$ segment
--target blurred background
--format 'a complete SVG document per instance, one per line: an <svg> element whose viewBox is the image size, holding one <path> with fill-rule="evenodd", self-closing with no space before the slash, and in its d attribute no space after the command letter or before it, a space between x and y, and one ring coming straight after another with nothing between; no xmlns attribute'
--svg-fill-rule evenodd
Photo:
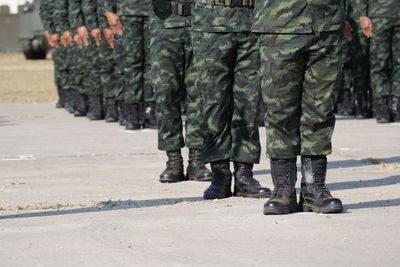
<svg viewBox="0 0 400 267"><path fill-rule="evenodd" d="M54 73L51 58L50 51L42 35L43 32L39 15L40 0L0 0L0 103L22 103L51 102L56 101L56 90L53 77Z"/></svg>

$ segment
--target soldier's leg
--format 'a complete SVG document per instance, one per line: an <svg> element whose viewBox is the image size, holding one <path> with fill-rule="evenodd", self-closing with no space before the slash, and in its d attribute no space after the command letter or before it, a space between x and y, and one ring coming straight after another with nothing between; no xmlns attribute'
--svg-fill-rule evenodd
<svg viewBox="0 0 400 267"><path fill-rule="evenodd" d="M211 185L204 193L204 198L209 199L232 197L231 187L232 179L232 174L230 170L230 156L232 144L231 130L233 111L233 93L232 89L233 81L233 67L235 66L236 42L236 33L218 33L200 32L192 31L192 42L195 59L194 59L197 72L196 81L196 85L204 98L203 117L204 115L204 143L203 158L206 163L211 163L211 167L213 174L213 179Z"/></svg>
<svg viewBox="0 0 400 267"><path fill-rule="evenodd" d="M392 62L391 85L391 89L392 99L391 106L393 119L398 123L400 120L400 19L396 19L394 22L393 36L392 47Z"/></svg>
<svg viewBox="0 0 400 267"><path fill-rule="evenodd" d="M298 210L295 187L297 170L296 162L296 158L300 151L300 123L301 107L302 85L304 77L305 67L305 57L301 52L308 44L311 41L312 35L261 34L259 37L260 41L260 53L262 81L261 79L262 95L264 100L268 107L267 113L265 117L265 121L267 140L267 153L270 157L272 179L274 183L275 189L270 200L265 203L264 208L264 214L268 215L273 214L286 214Z"/></svg>
<svg viewBox="0 0 400 267"><path fill-rule="evenodd" d="M263 197L269 197L271 193L269 189L261 186L258 181L254 179L253 172L253 167L255 163L259 163L261 149L258 126L259 122L261 97L259 67L260 65L258 40L256 35L252 33L237 33L237 42L236 63L234 68L233 87L233 112L231 128L232 144L230 155L230 159L234 162L234 196L262 198Z"/></svg>
<svg viewBox="0 0 400 267"><path fill-rule="evenodd" d="M131 16L122 16L121 18L124 30L124 33L122 37L122 41L124 52L124 65L123 69L124 81L124 92L126 106L128 113L126 130L135 130L140 129L141 125L140 117L140 105L143 100L144 72L144 68L143 64L144 60L143 31L143 20L141 17Z"/></svg>
<svg viewBox="0 0 400 267"><path fill-rule="evenodd" d="M203 128L204 120L202 112L204 101L200 90L196 86L196 68L194 59L192 42L191 37L190 27L184 27L181 32L181 40L183 41L184 67L182 70L182 74L184 77L184 84L181 91L179 94L184 97L183 105L186 106L186 145L189 149L189 161L187 169L187 177L189 180L204 181L210 181L212 177L212 173L207 169L203 161L202 156L204 142L203 133ZM182 110L181 105L179 105L180 110Z"/></svg>
<svg viewBox="0 0 400 267"><path fill-rule="evenodd" d="M143 128L150 128L157 129L156 112L156 101L154 91L152 86L151 77L151 67L150 44L150 33L149 18L144 16L143 21L143 43L144 59L143 66L144 70L143 75L143 102L144 100L143 109Z"/></svg>
<svg viewBox="0 0 400 267"><path fill-rule="evenodd" d="M180 106L181 98L180 92L184 89L183 81L184 55L182 35L182 28L165 29L155 24L151 31L151 68L152 86L155 91L157 106L158 136L158 148L166 152L168 157L167 168L160 174L160 182L167 183L179 182L185 180L183 163L183 159L181 155L181 150L185 145L183 133L183 125Z"/></svg>
<svg viewBox="0 0 400 267"><path fill-rule="evenodd" d="M276 35L262 34L260 37L261 81L262 96L268 107L267 113L265 118L267 141L267 153L271 158L290 159L296 158L300 151L300 116L302 83L304 75L304 59L299 50L306 45L310 37L307 35ZM285 47L285 53L282 53L281 47Z"/></svg>
<svg viewBox="0 0 400 267"><path fill-rule="evenodd" d="M343 40L343 71L341 77L339 85L339 96L336 101L337 105L337 114L345 116L349 116L353 114L354 107L354 103L352 87L352 62L351 47L351 43L346 40Z"/></svg>
<svg viewBox="0 0 400 267"><path fill-rule="evenodd" d="M104 118L102 89L101 78L101 74L100 47L97 47L94 40L90 38L89 42L89 46L84 48L85 52L87 68L87 74L84 81L84 86L86 89L86 93L88 97L89 101L89 110L87 114L87 118L91 120L101 120Z"/></svg>
<svg viewBox="0 0 400 267"><path fill-rule="evenodd" d="M65 90L62 86L62 80L63 76L62 74L63 68L63 64L67 63L63 63L63 59L62 54L59 47L52 50L52 57L54 64L54 78L57 89L58 95L58 102L57 100L56 108L63 108L65 104L64 101L64 90Z"/></svg>
<svg viewBox="0 0 400 267"><path fill-rule="evenodd" d="M256 35L247 33L238 33L238 39L237 60L234 72L233 95L233 108L232 129L231 133L232 139L232 145L230 155L232 161L248 163L259 163L261 151L259 136L258 123L260 112L261 91L260 87L259 62L259 53L258 40Z"/></svg>
<svg viewBox="0 0 400 267"><path fill-rule="evenodd" d="M353 21L352 25L353 29L353 39L351 44L352 62L352 68L353 84L355 100L355 115L357 119L363 119L371 117L369 104L370 106L369 95L371 90L370 85L370 78L369 55L369 39L365 37L358 25L358 21Z"/></svg>
<svg viewBox="0 0 400 267"><path fill-rule="evenodd" d="M66 90L66 101L65 108L68 112L73 113L74 101L74 94L75 96L74 90L73 73L72 68L73 70L73 50L71 46L67 47L61 47L63 48L65 55L67 67Z"/></svg>
<svg viewBox="0 0 400 267"><path fill-rule="evenodd" d="M151 66L152 79L158 107L157 111L158 125L158 148L163 151L168 151L179 150L185 146L183 131L183 127L180 109L180 101L181 99L180 92L183 88L182 77L184 63L183 44L180 32L183 29L165 29L161 28L152 30L151 51L152 51Z"/></svg>
<svg viewBox="0 0 400 267"><path fill-rule="evenodd" d="M391 57L392 51L391 47L392 43L392 26L389 19L381 18L374 18L373 25L374 23L374 35L371 41L370 59L371 67L371 85L374 94L376 107L376 118L378 123L386 123L391 121L390 111L389 107L391 85Z"/></svg>
<svg viewBox="0 0 400 267"><path fill-rule="evenodd" d="M125 100L125 82L123 73L124 71L124 58L125 58L124 54L125 52L123 47L122 36L115 35L115 46L114 50L115 66L115 70L114 74L117 82L115 92L115 97L117 102L118 110L118 118L120 126L126 126L127 122L127 110Z"/></svg>
<svg viewBox="0 0 400 267"><path fill-rule="evenodd" d="M204 101L203 115L205 119L204 124L204 136L205 140L203 157L206 163L224 160L230 160L232 143L231 128L233 109L233 94L232 90L233 76L233 71L232 67L235 66L236 43L235 34L231 33L222 33L192 32L193 47L195 58L197 73L196 82L204 97Z"/></svg>
<svg viewBox="0 0 400 267"><path fill-rule="evenodd" d="M103 39L101 44L100 51L100 59L101 83L105 109L105 122L114 122L118 121L118 115L116 97L118 86L120 82L116 73L116 64L117 64L115 55L114 50L110 47L105 39Z"/></svg>
<svg viewBox="0 0 400 267"><path fill-rule="evenodd" d="M303 85L302 104L302 111L300 129L301 148L300 153L303 156L325 156L331 153L332 146L331 141L333 131L335 123L335 118L333 112L334 104L337 97L337 84L340 78L342 64L340 47L336 47L340 41L340 35L331 33L321 33L320 37L316 43L310 48L309 56L307 61Z"/></svg>
<svg viewBox="0 0 400 267"><path fill-rule="evenodd" d="M302 211L312 211L318 213L338 213L342 211L343 207L340 199L334 198L325 186L327 167L327 160L326 155L330 154L332 149L331 140L335 122L335 118L333 112L334 105L337 95L337 86L342 68L341 55L342 51L338 45L341 41L341 33L339 32L324 32L315 36L312 46L308 48L305 74L303 84L301 121L300 128L302 173L301 190L299 208Z"/></svg>
<svg viewBox="0 0 400 267"><path fill-rule="evenodd" d="M85 90L83 82L87 74L86 71L86 65L84 51L75 45L70 47L70 51L71 55L70 60L71 70L71 74L70 76L72 80L71 82L72 86L72 98L73 112L75 116L85 116L87 112L88 107L87 106L87 99Z"/></svg>
<svg viewBox="0 0 400 267"><path fill-rule="evenodd" d="M257 68L258 57L257 50L257 39L254 35L247 33L208 33L192 32L196 66L198 71L197 86L202 90L204 97L204 104L203 115L205 119L204 129L205 133L204 157L206 162L210 162L214 174L211 185L204 193L204 198L209 199L229 197L232 193L230 188L232 179L229 164L230 160L234 161L235 173L235 195L247 197L264 197L269 194L269 190L262 187L253 177L252 169L253 163L258 161L257 154L259 150L252 148L253 140L258 138L258 129L256 125L257 134L253 132L253 128L246 128L252 123L257 123L259 113L253 117L242 109L243 105L236 106L239 99L244 93L240 92L256 90L259 98L259 91L257 70L249 66L252 62ZM248 82L245 81L245 75L256 84L255 88L247 88ZM249 146L249 151L243 150L237 146ZM255 151L256 155L244 155ZM243 127L241 120L246 120ZM254 110L258 111L258 104Z"/></svg>

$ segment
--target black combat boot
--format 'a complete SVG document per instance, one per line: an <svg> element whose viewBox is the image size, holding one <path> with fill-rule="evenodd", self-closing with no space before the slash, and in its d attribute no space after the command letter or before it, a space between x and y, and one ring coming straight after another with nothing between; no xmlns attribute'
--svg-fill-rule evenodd
<svg viewBox="0 0 400 267"><path fill-rule="evenodd" d="M65 93L65 108L69 113L73 114L74 112L73 102L74 92L71 90L66 90Z"/></svg>
<svg viewBox="0 0 400 267"><path fill-rule="evenodd" d="M353 97L350 89L348 89L343 91L343 96L342 101L338 104L337 109L337 113L340 115L345 116L349 116L353 115Z"/></svg>
<svg viewBox="0 0 400 267"><path fill-rule="evenodd" d="M118 120L118 114L117 103L115 99L113 98L105 98L105 119L104 117L105 122L111 123L112 122L117 122Z"/></svg>
<svg viewBox="0 0 400 267"><path fill-rule="evenodd" d="M89 110L86 116L89 120L101 120L104 118L104 114L103 101L102 95L93 95L89 96Z"/></svg>
<svg viewBox="0 0 400 267"><path fill-rule="evenodd" d="M83 94L79 93L76 93L76 103L74 115L76 117L82 117L86 115L88 110L87 100L87 96Z"/></svg>
<svg viewBox="0 0 400 267"><path fill-rule="evenodd" d="M356 95L355 110L355 118L358 119L367 119L370 117L368 107L368 100L366 95L362 94L358 94Z"/></svg>
<svg viewBox="0 0 400 267"><path fill-rule="evenodd" d="M184 181L186 180L184 173L183 159L181 155L181 151L179 150L175 150L177 151L167 151L168 160L166 164L167 168L161 173L159 181L162 183L174 183Z"/></svg>
<svg viewBox="0 0 400 267"><path fill-rule="evenodd" d="M64 108L65 106L65 89L64 91L61 87L57 87L58 95L59 99L57 103L56 104L56 108Z"/></svg>
<svg viewBox="0 0 400 267"><path fill-rule="evenodd" d="M271 159L271 174L274 186L275 187L272 193L271 199L267 201L264 205L264 215L278 215L287 214L298 211L298 207L297 202L295 185L297 178L297 173L296 158L291 159Z"/></svg>
<svg viewBox="0 0 400 267"><path fill-rule="evenodd" d="M213 175L212 181L210 186L205 190L204 195L204 199L216 199L227 198L232 196L231 187L232 178L232 174L230 170L230 160L219 160L221 161L211 162L211 168Z"/></svg>
<svg viewBox="0 0 400 267"><path fill-rule="evenodd" d="M380 98L376 98L375 103L376 117L377 123L387 123L391 122L391 117L389 105L388 97L378 97Z"/></svg>
<svg viewBox="0 0 400 267"><path fill-rule="evenodd" d="M253 177L253 164L250 163L234 162L234 176L235 182L233 195L238 196L250 198L263 198L270 197L271 193L270 189L261 186L259 182Z"/></svg>
<svg viewBox="0 0 400 267"><path fill-rule="evenodd" d="M211 181L212 179L212 172L206 168L206 167L202 159L202 154L201 150L197 149L194 149L190 148L189 151L189 160L187 168L187 174L186 176L188 180L201 181Z"/></svg>
<svg viewBox="0 0 400 267"><path fill-rule="evenodd" d="M302 156L302 164L301 168L302 172L301 191L300 196L299 207L300 211L320 213L339 213L343 211L343 206L341 200L333 197L325 185L327 166L327 161L326 156Z"/></svg>
<svg viewBox="0 0 400 267"><path fill-rule="evenodd" d="M118 112L118 120L120 125L122 126L126 126L127 124L127 120L128 114L125 101L119 100L118 102L117 100Z"/></svg>
<svg viewBox="0 0 400 267"><path fill-rule="evenodd" d="M144 108L143 115L144 113L143 124L143 128L157 129L156 110L156 102L148 102L144 103Z"/></svg>
<svg viewBox="0 0 400 267"><path fill-rule="evenodd" d="M400 122L400 97L393 96L390 103L391 109L392 117L395 122Z"/></svg>
<svg viewBox="0 0 400 267"><path fill-rule="evenodd" d="M126 130L137 130L141 128L140 117L140 113L139 104L133 103L134 104L130 104L126 103L125 105L127 110L127 115Z"/></svg>

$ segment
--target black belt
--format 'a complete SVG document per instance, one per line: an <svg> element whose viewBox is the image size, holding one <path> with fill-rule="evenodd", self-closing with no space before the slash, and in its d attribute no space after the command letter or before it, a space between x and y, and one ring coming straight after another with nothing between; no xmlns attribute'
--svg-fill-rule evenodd
<svg viewBox="0 0 400 267"><path fill-rule="evenodd" d="M237 7L254 7L254 4L255 0L194 0L198 3L213 5L218 6Z"/></svg>
<svg viewBox="0 0 400 267"><path fill-rule="evenodd" d="M171 9L172 13L181 16L191 16L191 4L184 4L172 1L171 2Z"/></svg>

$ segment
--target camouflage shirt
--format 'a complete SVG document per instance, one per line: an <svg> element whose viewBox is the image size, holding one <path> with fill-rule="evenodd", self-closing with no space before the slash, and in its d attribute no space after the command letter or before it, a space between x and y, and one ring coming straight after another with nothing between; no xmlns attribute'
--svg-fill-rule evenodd
<svg viewBox="0 0 400 267"><path fill-rule="evenodd" d="M192 10L192 30L196 31L207 32L247 32L251 30L252 23L253 17L253 8L247 7L231 7L207 4L199 3L195 0Z"/></svg>
<svg viewBox="0 0 400 267"><path fill-rule="evenodd" d="M149 16L150 10L150 4L151 0L116 0L116 11L119 16Z"/></svg>
<svg viewBox="0 0 400 267"><path fill-rule="evenodd" d="M100 7L105 12L109 12L116 13L116 1L118 0L97 0Z"/></svg>
<svg viewBox="0 0 400 267"><path fill-rule="evenodd" d="M255 6L255 13L253 29L254 32L277 33L293 33L297 34L339 30L343 27L345 16L343 6L344 5L343 0L264 0L257 0Z"/></svg>
<svg viewBox="0 0 400 267"><path fill-rule="evenodd" d="M178 4L181 4L186 7L190 9L190 7L193 1L191 0L152 0L152 9L150 13L150 22L152 27L167 28L175 28L186 27L190 26L191 20L191 16L181 16L177 15L172 12L172 8Z"/></svg>
<svg viewBox="0 0 400 267"><path fill-rule="evenodd" d="M55 6L54 4L54 9L53 13L54 17L54 22L56 34L57 33L61 35L66 31L70 30L69 19L69 1L71 0L59 0Z"/></svg>
<svg viewBox="0 0 400 267"><path fill-rule="evenodd" d="M107 19L105 15L106 9L112 10L115 12L116 7L115 6L115 0L97 0L97 11L99 27L102 29L109 28L109 25Z"/></svg>
<svg viewBox="0 0 400 267"><path fill-rule="evenodd" d="M83 0L82 3L82 9L85 20L85 24L89 31L93 30L94 29L99 28L98 14L97 11L97 0Z"/></svg>
<svg viewBox="0 0 400 267"><path fill-rule="evenodd" d="M358 16L364 16L382 18L400 18L400 0L354 0Z"/></svg>
<svg viewBox="0 0 400 267"><path fill-rule="evenodd" d="M51 0L43 0L41 1L40 10L40 16L43 26L44 30L48 31L51 34L55 33L55 26L53 18L54 16L54 7L53 3L55 3Z"/></svg>
<svg viewBox="0 0 400 267"><path fill-rule="evenodd" d="M86 0L70 0L69 7L69 19L71 30L73 30L75 34L76 29L80 27L85 26L85 22L83 14L82 5L82 1L88 1Z"/></svg>

